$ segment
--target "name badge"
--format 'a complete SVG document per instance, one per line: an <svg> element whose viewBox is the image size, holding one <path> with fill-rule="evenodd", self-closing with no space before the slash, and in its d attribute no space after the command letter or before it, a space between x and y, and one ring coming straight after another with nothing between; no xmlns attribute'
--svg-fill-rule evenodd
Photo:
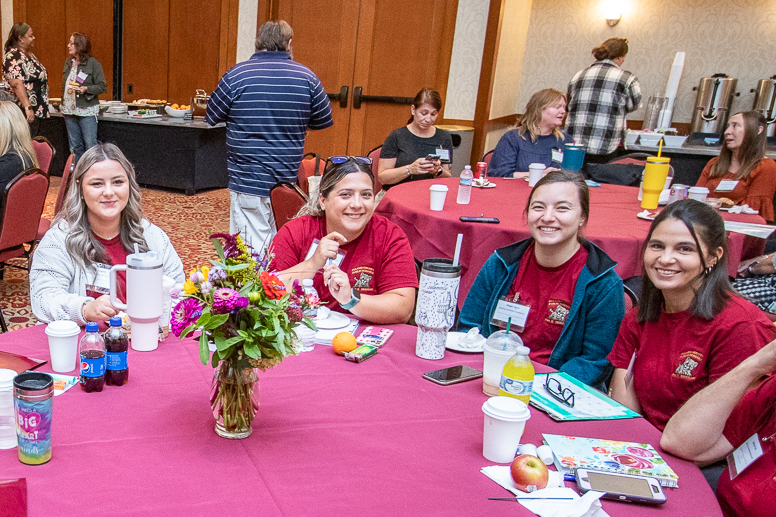
<svg viewBox="0 0 776 517"><path fill-rule="evenodd" d="M436 154L440 159L442 162L449 163L450 161L450 152L448 149L440 148L436 150Z"/></svg>
<svg viewBox="0 0 776 517"><path fill-rule="evenodd" d="M763 451L758 434L756 433L726 457L727 461L731 480L745 470L746 468L763 455Z"/></svg>
<svg viewBox="0 0 776 517"><path fill-rule="evenodd" d="M530 310L530 306L508 301L505 297L498 301L498 302L491 321L492 325L500 327L506 327L511 317L511 331L514 327L514 331L521 332L524 330L528 314Z"/></svg>
<svg viewBox="0 0 776 517"><path fill-rule="evenodd" d="M722 180L715 189L715 192L730 192L734 190L739 182L740 181L734 180Z"/></svg>
<svg viewBox="0 0 776 517"><path fill-rule="evenodd" d="M632 356L624 378L625 386L627 388L629 387L633 379L633 371L635 363L636 357L636 352L634 352Z"/></svg>
<svg viewBox="0 0 776 517"><path fill-rule="evenodd" d="M82 71L77 74L76 79L77 82L82 83L85 81L88 76L88 74L87 74Z"/></svg>
<svg viewBox="0 0 776 517"><path fill-rule="evenodd" d="M336 259L327 259L326 265L333 263L339 268L345 257L345 252L339 250ZM314 254L320 242L319 238L314 240L310 247L304 260L309 260Z"/></svg>
<svg viewBox="0 0 776 517"><path fill-rule="evenodd" d="M563 159L563 152L559 150L553 148L552 153L552 161L555 162L562 163Z"/></svg>
<svg viewBox="0 0 776 517"><path fill-rule="evenodd" d="M110 294L110 271L112 266L100 263L96 263L96 273L93 281L91 284L87 284L86 288L87 290L103 294Z"/></svg>

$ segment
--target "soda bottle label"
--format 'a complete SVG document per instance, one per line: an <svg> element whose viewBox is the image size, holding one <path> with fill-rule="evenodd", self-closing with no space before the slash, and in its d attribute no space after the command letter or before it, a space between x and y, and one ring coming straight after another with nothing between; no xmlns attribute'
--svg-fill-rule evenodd
<svg viewBox="0 0 776 517"><path fill-rule="evenodd" d="M80 372L82 377L102 377L105 373L105 358L104 356L97 358L88 358L81 356L81 368Z"/></svg>
<svg viewBox="0 0 776 517"><path fill-rule="evenodd" d="M530 396L532 392L533 381L522 381L509 378L502 375L499 386L502 391L514 396Z"/></svg>
<svg viewBox="0 0 776 517"><path fill-rule="evenodd" d="M473 183L473 178L468 178L460 177L459 184L459 185L464 186L471 186Z"/></svg>
<svg viewBox="0 0 776 517"><path fill-rule="evenodd" d="M127 356L128 352L124 351L122 352L107 352L106 356L107 358L107 364L106 366L107 370L115 371L119 371L124 370L128 368Z"/></svg>

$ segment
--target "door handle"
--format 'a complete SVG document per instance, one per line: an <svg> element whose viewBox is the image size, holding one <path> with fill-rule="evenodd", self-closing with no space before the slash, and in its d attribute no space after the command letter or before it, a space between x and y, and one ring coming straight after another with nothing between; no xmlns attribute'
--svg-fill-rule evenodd
<svg viewBox="0 0 776 517"><path fill-rule="evenodd" d="M360 85L354 88L353 101L353 109L360 109L362 101L381 102L386 103L410 105L413 102L414 98L409 97L387 96L363 95L363 89Z"/></svg>
<svg viewBox="0 0 776 517"><path fill-rule="evenodd" d="M347 108L348 89L349 90L348 86L342 86L339 93L327 93L328 98L334 100L338 100L341 108Z"/></svg>

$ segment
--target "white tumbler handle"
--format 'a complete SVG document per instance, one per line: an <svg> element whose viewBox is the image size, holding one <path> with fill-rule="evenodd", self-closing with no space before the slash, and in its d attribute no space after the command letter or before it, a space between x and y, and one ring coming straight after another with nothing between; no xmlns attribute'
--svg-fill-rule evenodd
<svg viewBox="0 0 776 517"><path fill-rule="evenodd" d="M117 297L117 271L127 271L127 264L121 264L119 265L115 265L111 268L109 276L110 278L110 299L111 303L115 308L126 311L127 309L127 305L121 302Z"/></svg>

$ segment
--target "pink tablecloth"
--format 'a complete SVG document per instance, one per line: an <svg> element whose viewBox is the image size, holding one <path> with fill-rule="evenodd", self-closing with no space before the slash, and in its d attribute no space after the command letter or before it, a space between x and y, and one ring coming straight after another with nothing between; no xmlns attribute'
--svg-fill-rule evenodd
<svg viewBox="0 0 776 517"><path fill-rule="evenodd" d="M421 360L414 355L415 327L395 326L395 334L375 357L359 364L346 361L324 346L292 358L261 376L261 406L252 437L235 442L216 436L207 398L213 369L200 364L195 343L168 338L156 352L129 352L130 378L128 385L88 394L75 387L54 399L52 461L39 467L20 464L16 449L0 451L0 478L27 477L30 516L96 516L203 515L322 516L421 515L450 517L456 515L532 515L517 503L486 500L509 494L481 473L479 468L491 464L481 456L483 418L481 380L443 387L424 380L421 373L460 363L482 368L482 356L449 352L442 361ZM604 501L604 508L612 517L648 515L721 516L717 501L696 466L668 455L668 462L679 475L679 489L667 490L668 503L661 509ZM646 442L658 446L660 433L642 419L605 422L557 423L535 409L524 434L529 442L540 444L541 433L557 433ZM43 358L49 358L42 326L0 335L0 349Z"/></svg>
<svg viewBox="0 0 776 517"><path fill-rule="evenodd" d="M378 205L377 212L387 217L400 226L407 234L416 259L420 261L430 258L453 258L458 233L464 234L461 256L462 273L459 300L461 306L479 270L494 250L530 236L523 215L530 190L526 181L498 178L492 180L498 187L489 189L473 188L470 205L457 205L457 178L411 182L393 187ZM616 271L623 279L641 274L642 256L641 248L651 223L635 217L641 210L636 188L612 185L590 188L590 219L584 231L585 237L600 247L618 264ZM763 252L764 240L728 233L729 273L735 276L735 268L742 259L754 257ZM429 207L429 186L435 183L447 184L449 188L443 212L432 212ZM475 216L498 217L501 224L464 223L459 220L459 216ZM739 215L723 213L724 219L762 224L766 221L757 215Z"/></svg>

